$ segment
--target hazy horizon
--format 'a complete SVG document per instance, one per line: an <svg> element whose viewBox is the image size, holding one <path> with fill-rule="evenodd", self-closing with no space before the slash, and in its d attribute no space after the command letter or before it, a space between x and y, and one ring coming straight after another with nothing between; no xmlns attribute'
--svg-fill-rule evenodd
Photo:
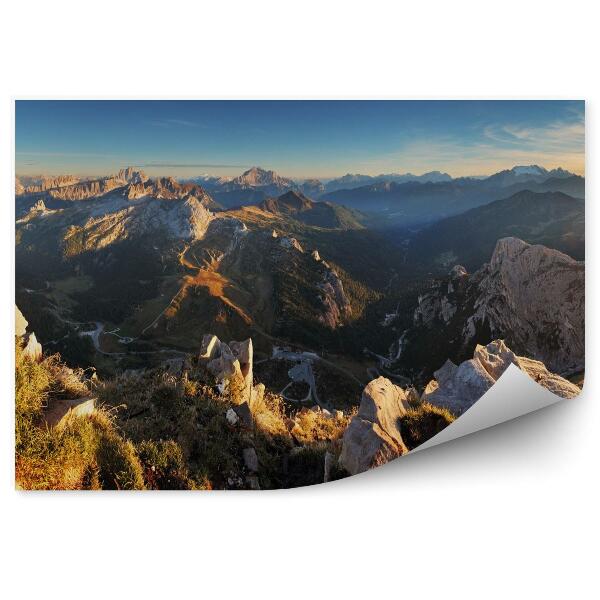
<svg viewBox="0 0 600 600"><path fill-rule="evenodd" d="M538 164L550 170L558 166L583 176L585 169L584 101L45 101L16 101L15 172L24 176L71 174L78 176L100 176L112 174L127 166L136 166L151 176L193 177L205 174L235 176L256 165L293 179L332 179L348 173L371 175L441 171L455 177L488 175L518 165Z"/></svg>
<svg viewBox="0 0 600 600"><path fill-rule="evenodd" d="M433 169L421 172L413 172L396 170L385 173L350 172L348 171L329 176L317 177L294 177L278 171L267 166L257 165L244 166L227 177L233 177L241 174L254 167L260 168L266 171L273 170L280 176L299 181L317 179L324 183L348 175L378 177L379 176L404 175L408 174L419 176L435 171L450 175L453 179L461 177L484 178L504 170L508 170L517 166L538 166L550 170L557 168L566 168L561 164L550 166L537 162L530 165L512 164L501 167L496 171L485 173L472 173L468 175L455 175L443 169ZM166 166L156 170L154 166L138 165L125 163L117 167L112 171L95 173L71 171L49 172L32 172L16 171L15 176L20 177L57 177L63 175L70 175L80 178L98 178L114 176L122 169L129 168L139 169L151 177L160 177L173 176L177 179L183 179L207 176L212 177L224 176L224 174L213 171L199 171L185 175L174 176L172 171ZM577 175L584 176L583 172L578 172L567 169ZM192 171L194 167L186 167Z"/></svg>

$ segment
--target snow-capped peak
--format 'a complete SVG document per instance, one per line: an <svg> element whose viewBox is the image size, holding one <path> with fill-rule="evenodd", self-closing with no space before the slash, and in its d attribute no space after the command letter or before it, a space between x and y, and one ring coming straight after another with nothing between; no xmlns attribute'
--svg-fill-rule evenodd
<svg viewBox="0 0 600 600"><path fill-rule="evenodd" d="M517 175L545 175L549 172L544 168L537 165L529 165L525 166L515 166L510 170Z"/></svg>

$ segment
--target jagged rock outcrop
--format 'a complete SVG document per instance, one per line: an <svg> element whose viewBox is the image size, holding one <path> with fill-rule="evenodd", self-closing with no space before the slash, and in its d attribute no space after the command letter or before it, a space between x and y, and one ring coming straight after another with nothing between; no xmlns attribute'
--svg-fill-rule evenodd
<svg viewBox="0 0 600 600"><path fill-rule="evenodd" d="M431 293L421 295L418 299L418 304L413 316L414 323L418 325L433 326L437 320L441 320L444 324L448 324L457 311L458 305L457 306L456 292L464 287L468 280L468 275L464 267L460 265L456 265L449 273L447 282L434 289Z"/></svg>
<svg viewBox="0 0 600 600"><path fill-rule="evenodd" d="M43 352L41 344L38 342L34 332L27 332L28 323L18 307L15 305L15 335L21 339L21 343L23 346L23 353L28 356L37 361L42 359Z"/></svg>
<svg viewBox="0 0 600 600"><path fill-rule="evenodd" d="M206 334L203 338L199 354L199 359L213 375L223 390L234 384L239 386L239 393L236 398L240 404L245 403L251 408L257 403L261 401L264 394L265 386L261 384L253 387L253 347L251 338L240 342L232 341L228 344L220 341L216 335Z"/></svg>
<svg viewBox="0 0 600 600"><path fill-rule="evenodd" d="M292 237L281 237L280 242L281 246L287 249L294 249L302 253L304 252L303 248L296 238Z"/></svg>
<svg viewBox="0 0 600 600"><path fill-rule="evenodd" d="M340 465L353 475L385 463L408 452L400 431L400 419L410 410L404 391L383 376L371 381L364 389L357 415L353 417L343 437L342 448L339 460Z"/></svg>
<svg viewBox="0 0 600 600"><path fill-rule="evenodd" d="M18 306L15 306L15 336L21 337L26 334L26 329L28 325L28 322L23 315Z"/></svg>
<svg viewBox="0 0 600 600"><path fill-rule="evenodd" d="M126 186L124 194L127 199L132 200L148 197L165 200L189 200L193 198L195 201L210 209L220 208L211 197L201 186L191 183L181 183L171 177L165 177L153 179L142 179L137 176L137 180L130 183Z"/></svg>
<svg viewBox="0 0 600 600"><path fill-rule="evenodd" d="M352 313L351 304L344 290L343 284L337 272L325 261L320 260L320 264L324 267L323 278L323 282L318 286L321 292L320 298L324 308L323 314L319 315L319 321L328 327L334 329L341 324L346 319L350 317Z"/></svg>
<svg viewBox="0 0 600 600"><path fill-rule="evenodd" d="M115 194L128 200L135 200L146 197L168 200L186 200L193 198L207 208L215 210L221 208L201 186L194 183L181 183L171 177L167 177L152 179L148 178L144 172L131 167L119 170L118 175L83 181L67 176L49 180L43 179L40 185L24 187L21 182L17 181L23 189L21 193L54 200L67 201L77 201L109 195L114 196Z"/></svg>
<svg viewBox="0 0 600 600"><path fill-rule="evenodd" d="M538 245L530 245L516 238L504 238L498 241L490 263L481 269L476 278L477 294L473 315L468 319L464 329L465 340L471 339L480 323L488 323L493 336L502 335L510 339L511 344L525 354L540 359L552 369L562 373L573 373L584 369L585 265L560 252Z"/></svg>
<svg viewBox="0 0 600 600"><path fill-rule="evenodd" d="M109 177L101 179L93 180L76 183L56 188L52 188L46 191L47 195L54 199L69 201L74 201L83 200L98 196L101 196L124 185L124 181L116 177Z"/></svg>
<svg viewBox="0 0 600 600"><path fill-rule="evenodd" d="M142 183L148 180L148 177L143 171L135 169L134 167L127 167L119 170L117 177L122 180L128 183Z"/></svg>
<svg viewBox="0 0 600 600"><path fill-rule="evenodd" d="M414 314L414 326L406 332L402 354L422 355L427 347L435 346L439 351L435 358L439 360L443 356L468 356L476 343L487 343L494 338L502 338L518 353L544 362L553 371L566 376L584 370L585 267L583 262L577 261L558 251L539 245L530 245L516 238L501 238L497 243L490 262L470 276L461 265L454 267L446 280L437 283L430 292L421 296Z"/></svg>
<svg viewBox="0 0 600 600"><path fill-rule="evenodd" d="M43 192L56 188L60 188L77 184L81 179L71 175L62 175L55 177L45 177L35 178L38 183L32 183L28 185L24 185L18 177L16 180L17 184L16 189L16 194L29 194Z"/></svg>
<svg viewBox="0 0 600 600"><path fill-rule="evenodd" d="M147 198L134 203L121 204L117 203L113 206L106 206L97 216L93 215L80 226L71 226L64 235L65 253L70 256L86 251L104 248L116 242L152 233L163 233L171 238L191 240L202 239L212 221L214 216L207 208L194 198L191 197L182 202L167 202L152 198ZM86 240L83 246L76 240Z"/></svg>
<svg viewBox="0 0 600 600"><path fill-rule="evenodd" d="M468 409L485 394L512 363L533 378L538 383L553 393L565 398L572 398L580 394L580 388L561 377L548 371L542 362L518 356L511 351L502 340L496 340L485 346L477 345L472 359L465 361L458 365L449 360L434 374L435 379L429 382L422 396L422 400L447 409L458 416Z"/></svg>

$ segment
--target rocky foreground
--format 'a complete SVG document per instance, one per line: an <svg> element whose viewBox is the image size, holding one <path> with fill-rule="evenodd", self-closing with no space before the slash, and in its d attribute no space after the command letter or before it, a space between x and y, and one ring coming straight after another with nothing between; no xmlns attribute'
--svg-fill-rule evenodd
<svg viewBox="0 0 600 600"><path fill-rule="evenodd" d="M198 353L170 363L164 368L100 382L96 376L68 368L55 357L44 357L33 333L27 331L27 322L16 309L17 356L17 485L24 488L161 489L251 489L291 487L329 481L369 470L407 453L438 433L472 405L499 379L511 363L529 375L544 387L563 398L574 398L580 388L546 369L544 363L514 354L501 339L476 348L472 358L458 365L447 360L420 396L414 388L403 389L382 376L367 383L358 408L348 412L317 407L294 409L286 405L282 398L265 392L265 386L253 378L253 340L224 343L213 335L205 335ZM63 444L79 449L67 469ZM51 440L42 450L30 446L41 443L37 432L46 431Z"/></svg>

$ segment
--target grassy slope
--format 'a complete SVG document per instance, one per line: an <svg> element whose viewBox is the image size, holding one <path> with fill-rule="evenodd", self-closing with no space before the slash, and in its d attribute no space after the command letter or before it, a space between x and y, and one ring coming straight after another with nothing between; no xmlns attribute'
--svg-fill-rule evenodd
<svg viewBox="0 0 600 600"><path fill-rule="evenodd" d="M69 370L56 355L37 363L25 356L16 342L16 486L22 489L201 489L245 487L248 472L244 465L243 450L252 446L256 451L260 465L258 478L261 488L279 488L322 483L325 452L339 456L342 436L356 409L331 418L319 412L290 410L279 395L267 393L262 402L253 407L254 428L231 427L226 418L226 411L238 402L235 384L226 395L215 394L213 382L203 366L192 360L185 377L172 376L161 370L152 371L135 378L117 378L97 383L94 390L100 407L91 415L68 418L51 428L43 420L44 405L56 398L79 397L89 394L89 383L81 372ZM402 423L409 449L423 442L451 422L452 416L413 399L413 407ZM334 467L332 478L344 477L345 473Z"/></svg>

